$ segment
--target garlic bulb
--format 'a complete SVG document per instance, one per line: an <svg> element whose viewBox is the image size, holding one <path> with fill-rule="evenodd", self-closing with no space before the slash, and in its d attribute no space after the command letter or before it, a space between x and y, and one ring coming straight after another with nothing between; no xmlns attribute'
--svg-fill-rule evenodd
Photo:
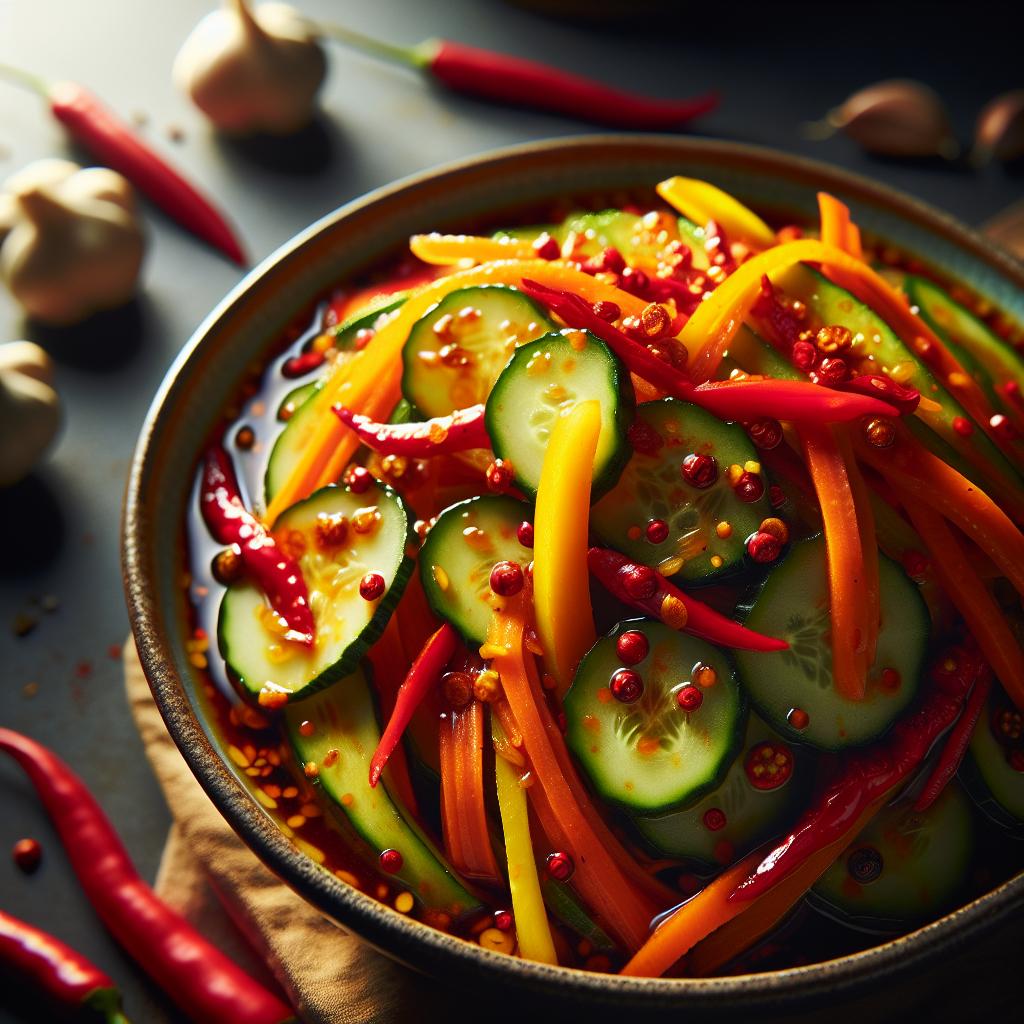
<svg viewBox="0 0 1024 1024"><path fill-rule="evenodd" d="M973 162L980 165L991 159L1008 162L1024 157L1024 90L1018 89L997 96L986 105L978 116L975 132L975 146L972 156Z"/></svg>
<svg viewBox="0 0 1024 1024"><path fill-rule="evenodd" d="M0 345L0 487L12 484L26 476L55 437L60 425L61 417L59 397L52 385L52 363L44 350L31 342L17 341Z"/></svg>
<svg viewBox="0 0 1024 1024"><path fill-rule="evenodd" d="M262 132L278 135L290 134L304 127L312 118L318 92L326 73L326 58L312 26L296 9L281 3L265 3L252 10L246 0L228 0L224 7L204 17L185 41L175 61L173 73L175 81L218 128L228 133L241 135Z"/></svg>
<svg viewBox="0 0 1024 1024"><path fill-rule="evenodd" d="M66 160L42 160L29 165L6 181L0 196L0 276L29 316L58 327L76 323L99 311L123 305L134 292L144 253L144 237L136 214L131 186L120 174L105 168L82 169Z"/></svg>

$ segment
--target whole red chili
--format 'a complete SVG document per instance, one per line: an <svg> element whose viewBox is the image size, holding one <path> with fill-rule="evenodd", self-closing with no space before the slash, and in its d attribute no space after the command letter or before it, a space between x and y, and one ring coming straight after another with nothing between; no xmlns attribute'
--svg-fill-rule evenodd
<svg viewBox="0 0 1024 1024"><path fill-rule="evenodd" d="M642 696L644 688L643 680L639 673L631 669L623 668L613 673L609 686L610 691L616 700L626 704L634 703Z"/></svg>
<svg viewBox="0 0 1024 1024"><path fill-rule="evenodd" d="M627 630L618 637L616 643L616 651L618 659L624 664L630 666L637 665L645 659L649 652L649 642L645 634L637 630Z"/></svg>
<svg viewBox="0 0 1024 1024"><path fill-rule="evenodd" d="M425 421L400 424L379 423L339 405L332 406L332 411L370 448L379 452L418 458L479 448L490 448L490 441L484 423L484 406L480 404L450 414Z"/></svg>
<svg viewBox="0 0 1024 1024"><path fill-rule="evenodd" d="M256 584L266 595L273 607L289 626L289 638L312 647L315 630L312 612L309 606L308 591L298 563L279 547L260 522L243 506L230 458L220 446L212 446L204 457L200 490L200 508L205 523L216 540L224 545L237 545L244 564Z"/></svg>
<svg viewBox="0 0 1024 1024"><path fill-rule="evenodd" d="M136 871L120 839L97 801L69 766L41 744L10 730L0 728L0 747L20 765L35 788L58 833L85 895L118 942L179 1006L190 1019L203 1024L281 1024L295 1019L290 1009L250 977L194 929L184 918L160 901Z"/></svg>
<svg viewBox="0 0 1024 1024"><path fill-rule="evenodd" d="M680 469L683 480L690 485L699 489L706 489L710 487L716 482L718 475L717 463L713 455L690 453L683 459Z"/></svg>
<svg viewBox="0 0 1024 1024"><path fill-rule="evenodd" d="M920 392L915 388L899 384L886 375L859 375L843 381L838 384L839 389L848 393L854 393L878 398L894 407L900 415L911 415L917 408L920 402Z"/></svg>
<svg viewBox="0 0 1024 1024"><path fill-rule="evenodd" d="M0 960L17 973L17 986L32 985L32 998L43 997L49 1005L42 1007L36 1006L36 1010L63 1010L76 1018L102 1021L106 1024L129 1024L121 1009L121 996L111 978L82 955L51 935L0 910ZM36 1015L35 1020L46 1019Z"/></svg>
<svg viewBox="0 0 1024 1024"><path fill-rule="evenodd" d="M444 623L427 641L409 670L397 693L393 710L370 763L369 778L371 787L375 787L386 764L399 742L416 709L430 691L441 678L459 643L458 632L448 623Z"/></svg>

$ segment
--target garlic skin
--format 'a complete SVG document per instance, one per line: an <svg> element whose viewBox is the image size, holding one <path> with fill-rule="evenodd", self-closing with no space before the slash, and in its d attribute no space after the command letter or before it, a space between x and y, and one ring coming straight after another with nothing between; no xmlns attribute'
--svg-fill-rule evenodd
<svg viewBox="0 0 1024 1024"><path fill-rule="evenodd" d="M68 160L41 160L24 168L5 182L0 197L0 277L29 316L52 326L66 326L80 322L96 312L125 304L134 293L144 254L144 236L135 209L134 194L127 180L112 170L97 167L84 170Z"/></svg>
<svg viewBox="0 0 1024 1024"><path fill-rule="evenodd" d="M42 348L28 341L15 341L0 345L0 487L16 483L30 472L58 433L62 417L59 397L52 384L53 368L50 358Z"/></svg>
<svg viewBox="0 0 1024 1024"><path fill-rule="evenodd" d="M997 96L986 105L978 116L975 131L975 147L971 157L975 164L983 164L991 159L1008 162L1024 157L1024 90L1018 89Z"/></svg>
<svg viewBox="0 0 1024 1024"><path fill-rule="evenodd" d="M205 16L185 41L174 62L173 79L220 131L235 135L262 133L287 136L306 126L315 112L317 95L326 73L326 57L313 28L297 10L283 3L264 3L252 10L246 0L227 0L224 7Z"/></svg>

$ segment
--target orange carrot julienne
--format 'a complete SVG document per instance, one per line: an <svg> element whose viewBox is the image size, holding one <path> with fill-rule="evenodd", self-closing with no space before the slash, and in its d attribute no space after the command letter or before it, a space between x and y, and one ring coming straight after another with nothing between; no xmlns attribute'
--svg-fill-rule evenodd
<svg viewBox="0 0 1024 1024"><path fill-rule="evenodd" d="M863 700L866 686L865 656L868 630L862 591L865 584L864 556L857 521L857 510L841 451L829 426L804 424L798 429L821 509L827 554L831 611L832 663L834 687L839 694L851 700Z"/></svg>

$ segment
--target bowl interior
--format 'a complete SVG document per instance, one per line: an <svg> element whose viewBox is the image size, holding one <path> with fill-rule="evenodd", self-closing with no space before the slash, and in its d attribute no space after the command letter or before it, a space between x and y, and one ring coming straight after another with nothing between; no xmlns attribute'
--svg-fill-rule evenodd
<svg viewBox="0 0 1024 1024"><path fill-rule="evenodd" d="M632 980L545 967L494 954L427 928L353 890L308 859L281 833L251 794L252 781L228 759L203 691L204 679L190 663L184 644L190 622L181 576L186 557L184 527L197 459L247 371L260 367L287 324L326 290L376 264L418 231L453 229L506 214L513 223L521 211L560 197L648 187L673 173L706 178L756 207L812 220L816 212L815 191L824 188L848 202L864 233L884 240L972 290L1018 322L1024 322L1024 269L948 218L884 188L821 165L747 147L674 138L616 136L537 144L483 157L381 190L322 219L256 268L202 324L168 374L148 416L133 462L126 500L124 528L125 583L135 636L150 684L170 730L198 779L235 829L277 874L324 912L391 955L421 969L508 982L547 995L647 1007L714 1004L727 991L734 1006L773 997L805 998L827 980L830 986L853 986L931 955L944 943L958 941L1024 903L1024 877L919 932L842 960L772 974L703 981Z"/></svg>

